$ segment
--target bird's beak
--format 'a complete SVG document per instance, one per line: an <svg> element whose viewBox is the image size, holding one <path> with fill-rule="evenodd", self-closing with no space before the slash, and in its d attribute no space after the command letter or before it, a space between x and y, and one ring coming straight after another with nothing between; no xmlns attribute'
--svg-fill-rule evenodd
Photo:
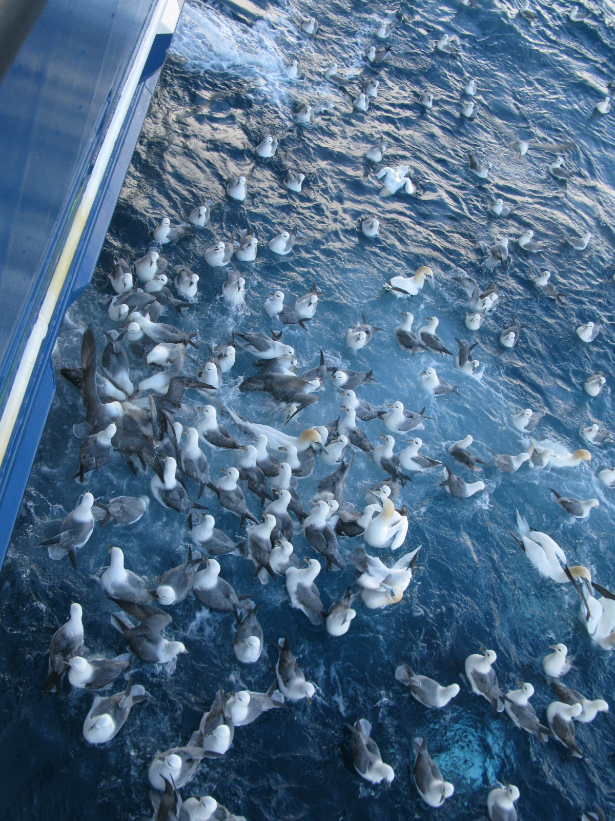
<svg viewBox="0 0 615 821"><path fill-rule="evenodd" d="M393 408L393 406L388 404L385 406L388 408Z"/></svg>

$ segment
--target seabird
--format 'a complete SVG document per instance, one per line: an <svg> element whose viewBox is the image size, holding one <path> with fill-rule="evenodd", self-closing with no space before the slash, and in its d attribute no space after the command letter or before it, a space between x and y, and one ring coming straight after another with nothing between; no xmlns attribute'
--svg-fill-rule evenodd
<svg viewBox="0 0 615 821"><path fill-rule="evenodd" d="M572 173L563 167L564 158L560 155L559 155L554 162L549 165L548 168L550 174L557 179L562 180L566 180L572 178Z"/></svg>
<svg viewBox="0 0 615 821"><path fill-rule="evenodd" d="M156 597L159 603L168 606L179 603L185 599L191 589L194 578L202 559L199 553L192 554L192 547L189 547L186 561L179 565L167 571L159 578L156 589Z"/></svg>
<svg viewBox="0 0 615 821"><path fill-rule="evenodd" d="M276 137L267 134L255 149L257 155L264 159L272 158L274 156L278 146L278 141Z"/></svg>
<svg viewBox="0 0 615 821"><path fill-rule="evenodd" d="M519 158L523 157L529 149L559 154L573 151L577 147L574 142L568 141L557 143L543 143L535 141L527 141L519 139L517 135L506 125L489 113L485 113L485 118L498 130L511 140L511 148Z"/></svg>
<svg viewBox="0 0 615 821"><path fill-rule="evenodd" d="M94 498L91 493L86 492L77 507L67 515L63 522L60 533L38 544L42 546L48 546L48 555L55 560L59 560L68 554L70 561L76 570L76 551L86 544L93 532L95 519L92 513Z"/></svg>
<svg viewBox="0 0 615 821"><path fill-rule="evenodd" d="M112 613L111 618L112 624L122 633L132 653L142 660L151 663L159 663L163 664L171 662L180 654L188 652L182 642L166 640L161 634L163 629L170 624L172 620L171 616L151 605L140 604L112 598L112 600L127 613L137 619L139 623L136 627L124 613Z"/></svg>
<svg viewBox="0 0 615 821"><path fill-rule="evenodd" d="M392 551L398 549L404 543L408 529L408 519L406 515L402 515L396 511L393 502L386 497L382 502L382 509L378 515L370 521L363 535L365 542L369 545L376 548L383 548L390 547Z"/></svg>
<svg viewBox="0 0 615 821"><path fill-rule="evenodd" d="M550 680L549 683L556 693L560 702L570 705L580 704L582 708L582 712L576 717L576 721L583 723L591 723L595 718L598 712L606 712L610 709L608 703L603 699L589 700L577 691L567 687L557 680Z"/></svg>
<svg viewBox="0 0 615 821"><path fill-rule="evenodd" d="M445 34L436 42L436 48L439 52L446 53L452 56L457 56L459 52L458 47L453 43L450 35Z"/></svg>
<svg viewBox="0 0 615 821"><path fill-rule="evenodd" d="M41 689L61 694L62 678L69 668L69 661L82 653L84 633L82 619L83 612L81 606L77 603L72 603L70 609L70 618L55 633L50 643L49 650L49 657L48 674L41 687Z"/></svg>
<svg viewBox="0 0 615 821"><path fill-rule="evenodd" d="M101 581L103 587L108 596L141 604L148 604L153 600L154 595L149 584L146 580L124 567L124 552L118 547L109 546L110 564L102 574Z"/></svg>
<svg viewBox="0 0 615 821"><path fill-rule="evenodd" d="M327 522L327 516L329 512L329 507L326 501L318 500L311 514L303 522L304 534L308 544L325 558L327 571L334 566L343 570L344 564L338 549L337 539L334 531Z"/></svg>
<svg viewBox="0 0 615 821"><path fill-rule="evenodd" d="M528 433L533 431L544 416L545 412L534 412L528 408L512 416L513 426L522 432Z"/></svg>
<svg viewBox="0 0 615 821"><path fill-rule="evenodd" d="M371 146L364 152L364 156L369 160L375 163L380 163L382 160L387 150L386 143L381 142L373 146Z"/></svg>
<svg viewBox="0 0 615 821"><path fill-rule="evenodd" d="M391 46L380 46L376 47L372 45L366 50L365 55L366 59L372 64L375 65L383 62L387 55L391 50Z"/></svg>
<svg viewBox="0 0 615 821"><path fill-rule="evenodd" d="M178 241L192 234L194 226L186 222L182 222L173 226L168 217L164 217L159 225L153 230L152 235L154 240L162 245Z"/></svg>
<svg viewBox="0 0 615 821"><path fill-rule="evenodd" d="M429 708L442 709L454 698L458 695L460 689L459 684L455 683L445 687L427 676L415 674L409 666L404 663L397 668L395 672L396 679L407 687L413 697L422 704Z"/></svg>
<svg viewBox="0 0 615 821"><path fill-rule="evenodd" d="M530 253L540 253L548 249L547 243L541 242L536 242L533 240L534 230L528 229L521 236L518 241L519 246L524 250Z"/></svg>
<svg viewBox="0 0 615 821"><path fill-rule="evenodd" d="M384 183L379 196L385 198L391 196L401 189L410 195L415 193L415 187L411 179L407 176L410 168L408 165L400 165L393 168L387 167L380 169L376 175L377 179L382 179L384 176Z"/></svg>
<svg viewBox="0 0 615 821"><path fill-rule="evenodd" d="M487 448L494 458L494 463L499 470L505 473L509 473L516 472L523 463L530 460L531 457L529 453L523 452L517 455L499 454L496 453L488 447Z"/></svg>
<svg viewBox="0 0 615 821"><path fill-rule="evenodd" d="M289 170L284 178L283 183L286 188L296 193L301 193L302 189L302 185L306 178L306 175L302 173Z"/></svg>
<svg viewBox="0 0 615 821"><path fill-rule="evenodd" d="M305 679L304 673L298 665L291 651L287 635L276 644L279 655L275 670L280 691L286 700L297 701L306 698L310 701L314 695L315 691L314 685Z"/></svg>
<svg viewBox="0 0 615 821"><path fill-rule="evenodd" d="M378 218L372 215L373 216L368 216L359 218L359 224L363 235L369 238L374 238L379 236L380 222Z"/></svg>
<svg viewBox="0 0 615 821"><path fill-rule="evenodd" d="M197 731L193 735L188 746L172 748L156 755L148 770L148 779L153 788L160 791L165 791L167 783L173 785L175 789L180 789L192 779L205 753L202 747L202 734Z"/></svg>
<svg viewBox="0 0 615 821"><path fill-rule="evenodd" d="M167 456L163 465L157 458L153 466L156 472L149 483L154 496L163 506L186 515L190 514L193 504L183 486L177 479L177 463L173 457Z"/></svg>
<svg viewBox="0 0 615 821"><path fill-rule="evenodd" d="M353 762L356 771L364 779L374 784L379 784L384 780L390 785L394 779L395 775L393 768L383 762L377 745L370 736L372 729L371 725L366 719L359 719L354 726L348 724L344 725L353 733L353 746L352 750Z"/></svg>
<svg viewBox="0 0 615 821"><path fill-rule="evenodd" d="M503 701L504 695L499 686L496 674L492 666L498 658L494 650L484 650L482 654L473 654L467 657L465 664L466 676L474 693L485 698L492 706L494 714L504 711L505 707Z"/></svg>
<svg viewBox="0 0 615 821"><path fill-rule="evenodd" d="M474 472L476 464L486 465L488 463L470 453L468 449L473 442L473 437L470 435L466 435L463 439L453 443L448 449L451 456Z"/></svg>
<svg viewBox="0 0 615 821"><path fill-rule="evenodd" d="M488 162L483 164L479 163L474 156L470 153L467 154L470 165L470 169L475 175L481 179L486 180L488 177L489 172L492 167L492 163Z"/></svg>
<svg viewBox="0 0 615 821"><path fill-rule="evenodd" d="M395 332L396 339L402 347L411 351L413 356L416 352L423 353L427 348L425 344L412 331L412 325L414 318L413 314L409 312L401 312L401 316L404 317L403 321L396 327Z"/></svg>
<svg viewBox="0 0 615 821"><path fill-rule="evenodd" d="M439 319L436 317L427 317L427 324L418 330L418 335L425 348L438 353L442 356L445 354L453 355L446 347L440 338L436 335L436 330L439 324Z"/></svg>
<svg viewBox="0 0 615 821"><path fill-rule="evenodd" d="M71 686L78 689L84 689L93 691L106 688L116 680L119 675L130 668L132 661L132 657L128 652L111 659L96 656L88 659L81 656L74 656L68 660L69 665L68 676Z"/></svg>
<svg viewBox="0 0 615 821"><path fill-rule="evenodd" d="M246 541L242 539L236 542L231 539L224 533L214 527L215 523L214 517L208 514L204 518L198 525L194 525L194 514L191 514L193 525L190 535L191 539L196 546L206 551L207 555L214 556L226 555L232 553L237 553Z"/></svg>
<svg viewBox="0 0 615 821"><path fill-rule="evenodd" d="M92 706L85 719L83 727L83 735L86 741L91 744L100 744L108 742L116 736L127 720L131 709L133 705L147 700L149 696L141 685L133 685L131 676L126 687L125 691L111 697L104 698L96 696Z"/></svg>
<svg viewBox="0 0 615 821"><path fill-rule="evenodd" d="M430 458L418 452L423 444L422 440L418 437L411 440L406 440L409 444L407 448L400 453L399 457L401 466L406 470L410 472L421 472L436 467L441 466L442 462Z"/></svg>
<svg viewBox="0 0 615 821"><path fill-rule="evenodd" d="M341 600L331 606L328 612L324 614L326 618L325 623L327 631L331 636L338 637L345 635L348 631L352 621L357 615L356 610L351 607L354 600L355 596L350 594L350 588L347 588Z"/></svg>
<svg viewBox="0 0 615 821"><path fill-rule="evenodd" d="M445 800L453 795L454 789L452 784L445 781L439 769L432 759L427 750L427 743L424 739L419 737L413 741L416 760L413 774L417 790L425 802L431 807L437 808L441 806Z"/></svg>
<svg viewBox="0 0 615 821"><path fill-rule="evenodd" d="M517 816L514 804L519 798L520 794L518 788L514 785L506 784L502 787L498 787L490 791L487 800L488 810L490 821L517 821Z"/></svg>
<svg viewBox="0 0 615 821"><path fill-rule="evenodd" d="M549 729L540 724L539 720L533 706L529 703L529 699L534 695L534 687L529 683L523 683L520 689L507 692L504 698L504 704L506 712L516 726L539 738L542 742L546 742L552 734Z"/></svg>
<svg viewBox="0 0 615 821"><path fill-rule="evenodd" d="M114 267L112 271L108 276L110 282L114 291L119 295L125 294L131 291L133 287L133 278L131 269L127 261L121 258L116 258L114 262Z"/></svg>
<svg viewBox="0 0 615 821"><path fill-rule="evenodd" d="M206 607L210 610L225 612L233 612L243 606L239 598L230 584L220 577L220 564L216 559L212 558L205 561L205 569L201 570L193 577L193 589L195 597Z"/></svg>
<svg viewBox="0 0 615 821"><path fill-rule="evenodd" d="M545 673L549 678L559 678L567 674L573 665L568 658L568 648L562 643L558 644L550 647L554 652L545 656L542 660L542 666Z"/></svg>
<svg viewBox="0 0 615 821"><path fill-rule="evenodd" d="M550 703L547 709L547 719L553 733L559 742L569 750L572 758L583 758L583 754L576 742L575 733L575 728L573 719L579 718L583 710L582 706L579 702L572 705L562 703L558 701Z"/></svg>
<svg viewBox="0 0 615 821"><path fill-rule="evenodd" d="M354 389L365 382L375 382L372 375L374 371L361 372L339 369L335 369L332 373L331 380L335 387L339 389L343 388L344 390Z"/></svg>
<svg viewBox="0 0 615 821"><path fill-rule="evenodd" d="M294 112L293 117L295 121L300 124L308 124L314 121L314 109L310 104L302 103L297 105Z"/></svg>
<svg viewBox="0 0 615 821"><path fill-rule="evenodd" d="M425 390L437 396L444 396L453 393L458 394L458 385L452 385L438 375L435 368L431 367L419 374L419 381Z"/></svg>
<svg viewBox="0 0 615 821"><path fill-rule="evenodd" d="M599 508L599 501L594 498L586 500L580 500L573 497L564 497L551 487L552 500L561 507L564 511L577 518L584 519L588 518L592 508Z"/></svg>

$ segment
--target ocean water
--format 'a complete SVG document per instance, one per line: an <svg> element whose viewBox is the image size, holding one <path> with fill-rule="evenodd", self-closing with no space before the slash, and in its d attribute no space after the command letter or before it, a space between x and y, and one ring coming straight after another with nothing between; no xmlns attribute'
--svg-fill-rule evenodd
<svg viewBox="0 0 615 821"><path fill-rule="evenodd" d="M401 7L412 22L398 23L388 41L393 51L377 71L380 91L366 114L353 110L349 95L322 79L331 62L370 75L362 56L379 20L395 20L396 3L319 2L306 6L275 6L251 29L201 1L186 5L92 282L74 308L58 342L58 364L77 367L83 327L91 323L102 353L113 255L139 259L162 215L179 222L204 195L214 201L210 225L164 252L171 264L189 263L200 277L198 298L184 316L168 311L163 320L198 333L200 364L207 360L206 344L228 341L233 331L280 329L263 311L265 296L280 287L290 304L315 282L323 293L309 327L283 329L303 370L316 365L320 349L342 367L373 371L376 382L356 392L378 408L399 399L414 412L427 407L423 451L470 481L472 477L446 453L449 443L473 434L475 454L518 453L529 443L512 425L511 416L526 407L546 413L535 434L569 451L588 446L593 461L568 469L501 474L491 464L475 472L487 488L467 501L451 498L440 485L441 469L416 477L400 493L410 521L404 553L421 545L415 576L399 604L380 611L359 608L347 636L335 639L289 606L283 578L262 587L243 558L222 557L222 576L257 601L267 646L258 664L246 666L234 659L232 618L207 611L191 596L173 609L167 636L183 640L189 651L172 669L135 662L133 677L152 697L134 709L118 737L100 749L86 745L81 729L93 695L65 688L61 697L41 693L48 643L75 600L82 604L87 648L110 656L126 651L122 638L110 625L111 606L96 578L108 561L108 543L123 547L129 569L152 579L183 560L190 535L184 519L153 501L146 515L132 527L96 528L73 570L67 561L52 562L38 542L54 534L83 491L73 480L79 446L70 428L84 417L78 392L58 375L57 391L0 578L2 818L140 819L149 815L147 768L155 753L186 742L219 688L267 690L277 653L270 643L284 634L317 695L239 729L225 758L204 764L182 795L210 795L247 820L439 818L471 821L486 813L486 796L497 780L518 785L520 818L568 820L599 803L609 815L615 802L613 716L607 712L576 731L585 759L572 761L556 741L542 745L470 692L463 673L465 657L487 646L499 654L495 668L504 691L528 680L536 689L533 703L544 724L552 694L539 663L556 641L566 643L576 666L563 681L590 698L615 699L614 657L590 641L574 589L541 578L512 537L516 510L562 545L570 564L585 564L599 583L614 590L613 549L614 496L596 477L599 469L615 466L613 445L587 446L579 431L594 420L612 428L615 166L612 159L613 117L591 114L615 74L613 13L597 4L587 22L572 24L566 3L534 4L537 17L531 25L512 4L483 0L472 10L452 2ZM426 317L439 316L438 334L453 351L456 338L478 343L479 378L461 375L449 357L411 356L393 337L400 310L412 310L418 329ZM250 225L261 241L255 264L237 263L247 282L245 306L232 312L219 295L228 270L208 268L203 251ZM396 769L392 788L372 787L354 772L344 723L368 718L384 760ZM267 395L239 393L240 378L256 372L248 354L240 353L217 398L251 420L282 427L284 419ZM414 788L412 738L425 736L432 756L456 792L440 810L429 810ZM491 112L522 137L543 142L574 140L578 148L565 159L573 179L559 182L546 171L554 155L531 149L520 161L484 114ZM401 661L445 684L459 682L462 691L445 710L427 711L394 678ZM379 198L380 182L362 152L381 137L389 144L388 165L409 164L417 194ZM136 478L116 453L88 484L96 498L149 493L150 474ZM463 326L468 302L454 275L498 284L501 300L476 334ZM337 418L340 401L329 380L315 402L285 428L292 433ZM398 300L383 290L386 279L429 264L436 274L417 296ZM366 488L386 477L361 453L356 453L344 500L362 506ZM601 506L585 521L570 519L550 500L550 487L579 498L597 497ZM326 608L356 579L349 563L343 572L322 574L316 580ZM349 352L343 335L362 315L382 329L360 353ZM417 375L431 364L460 394L435 399L422 392ZM486 271L480 247L509 236L510 258L505 268ZM288 257L267 251L267 240L295 224L303 234ZM546 267L566 300L562 307L538 293L530 278ZM306 508L330 467L317 460L315 473L297 485ZM248 176L248 197L241 205L225 198L225 183L239 172ZM460 117L463 87L474 78L480 112L469 122ZM550 246L543 255L529 255L515 241L529 227ZM367 240L356 231L357 218L372 212L382 220L379 240ZM252 150L268 132L281 139L275 159L261 162ZM298 12L315 14L322 26L315 39L302 34L292 20ZM583 393L583 381L597 369L607 374L607 386L596 400ZM525 326L517 346L507 351L497 339L514 317ZM239 536L238 521L205 497L218 528ZM310 102L317 109L313 126L295 126L291 115L298 102ZM289 167L307 174L302 194L289 193L280 183ZM578 341L574 329L591 319L604 327L591 346ZM494 165L484 184L468 170L467 151ZM433 50L443 32L457 36L461 50L457 59ZM231 452L207 452L212 477L237 460ZM496 219L488 212L492 193L515 207L509 219ZM564 241L573 231L593 233L587 251L576 252ZM386 428L374 421L358 423L375 445ZM297 524L293 541L298 556L314 556ZM416 102L423 87L434 92L434 108L426 114ZM295 55L305 78L291 82L283 67ZM151 371L133 358L131 376L136 383ZM343 556L363 541L339 538ZM222 421L243 443L249 440L226 418ZM248 506L260 517L258 501L247 493ZM390 551L368 550L388 561Z"/></svg>

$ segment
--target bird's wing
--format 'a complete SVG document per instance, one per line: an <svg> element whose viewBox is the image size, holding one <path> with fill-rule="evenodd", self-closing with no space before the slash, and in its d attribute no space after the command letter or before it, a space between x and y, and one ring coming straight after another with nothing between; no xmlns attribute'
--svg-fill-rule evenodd
<svg viewBox="0 0 615 821"><path fill-rule="evenodd" d="M516 140L517 136L515 132L497 118L487 112L484 112L483 115L485 119L489 122L499 131L508 137L512 140Z"/></svg>
<svg viewBox="0 0 615 821"><path fill-rule="evenodd" d="M318 613L323 610L323 604L320 598L319 592L314 584L309 588L303 585L298 585L295 594L298 602L302 604L306 609Z"/></svg>
<svg viewBox="0 0 615 821"><path fill-rule="evenodd" d="M529 147L534 149L557 154L571 152L577 148L576 144L571 141L559 143L542 143L535 141L528 142Z"/></svg>
<svg viewBox="0 0 615 821"><path fill-rule="evenodd" d="M111 600L127 613L140 621L147 619L159 618L163 622L161 628L171 623L172 619L170 615L164 612L158 608L151 605L139 604L129 601L109 597Z"/></svg>
<svg viewBox="0 0 615 821"><path fill-rule="evenodd" d="M96 345L93 332L89 326L83 336L81 354L82 378L82 383L81 387L83 400L86 408L100 405L101 402L96 389Z"/></svg>
<svg viewBox="0 0 615 821"><path fill-rule="evenodd" d="M364 739L361 734L355 731L353 750L353 761L357 770L361 773L367 772L370 768L373 762L372 756Z"/></svg>

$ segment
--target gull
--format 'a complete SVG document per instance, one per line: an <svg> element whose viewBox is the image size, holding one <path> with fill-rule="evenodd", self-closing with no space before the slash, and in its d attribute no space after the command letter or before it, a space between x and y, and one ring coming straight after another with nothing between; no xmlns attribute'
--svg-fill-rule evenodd
<svg viewBox="0 0 615 821"><path fill-rule="evenodd" d="M336 85L341 86L345 86L351 83L355 79L354 75L350 75L338 72L338 67L337 63L333 63L324 73L325 78Z"/></svg>
<svg viewBox="0 0 615 821"><path fill-rule="evenodd" d="M526 141L519 138L512 129L491 114L485 113L484 117L498 130L512 141L511 147L516 154L518 158L525 156L529 149L533 149L546 152L559 154L572 151L576 148L576 144L571 141L567 141L559 143L543 143L531 140Z"/></svg>
<svg viewBox="0 0 615 821"><path fill-rule="evenodd" d="M572 22L580 22L584 20L590 16L590 12L585 9L581 9L575 5L568 15L568 19Z"/></svg>
<svg viewBox="0 0 615 821"><path fill-rule="evenodd" d="M467 119L473 119L478 112L478 105L474 100L470 100L463 103L463 106L461 112L461 116Z"/></svg>
<svg viewBox="0 0 615 821"><path fill-rule="evenodd" d="M362 84L362 89L366 94L367 96L375 99L377 97L380 81L373 78L369 78Z"/></svg>
<svg viewBox="0 0 615 821"><path fill-rule="evenodd" d="M387 149L386 145L383 141L378 144L370 147L365 151L364 156L369 160L375 163L381 162Z"/></svg>
<svg viewBox="0 0 615 821"><path fill-rule="evenodd" d="M302 17L299 17L300 23L300 27L303 32L309 35L314 35L318 32L319 25L318 21L313 17L311 16L306 18Z"/></svg>
<svg viewBox="0 0 615 821"><path fill-rule="evenodd" d="M574 237L567 236L566 240L575 250L582 251L586 249L592 236L590 232L586 232L581 236L572 236Z"/></svg>
<svg viewBox="0 0 615 821"><path fill-rule="evenodd" d="M600 114L608 114L611 110L612 104L612 100L610 96L607 96L604 100L600 101L595 107L594 111Z"/></svg>
<svg viewBox="0 0 615 821"><path fill-rule="evenodd" d="M285 67L287 73L291 79L300 79L301 74L299 68L297 59L293 59L289 65L288 63Z"/></svg>
<svg viewBox="0 0 615 821"><path fill-rule="evenodd" d="M368 61L373 64L377 64L383 61L386 57L391 48L390 46L370 46L366 52L365 56Z"/></svg>
<svg viewBox="0 0 615 821"><path fill-rule="evenodd" d="M431 109L433 105L433 94L425 90L421 92L419 99L419 104L427 109Z"/></svg>
<svg viewBox="0 0 615 821"><path fill-rule="evenodd" d="M444 34L436 43L436 49L442 53L446 53L452 56L456 56L459 52L458 47L452 42L452 38L448 34Z"/></svg>
<svg viewBox="0 0 615 821"><path fill-rule="evenodd" d="M562 295L553 284L549 282L551 275L550 271L544 271L532 280L537 289L541 291L546 297L556 300L559 305L563 305L563 299Z"/></svg>
<svg viewBox="0 0 615 821"><path fill-rule="evenodd" d="M524 232L517 242L522 249L530 253L539 253L545 251L549 246L543 242L537 242L533 241L534 231L529 229Z"/></svg>
<svg viewBox="0 0 615 821"><path fill-rule="evenodd" d="M489 171L492 167L492 163L488 162L484 164L480 164L472 154L468 152L468 157L470 165L470 169L481 179L487 180Z"/></svg>
<svg viewBox="0 0 615 821"><path fill-rule="evenodd" d="M558 179L566 180L571 178L572 174L571 172L562 167L563 163L563 157L560 155L558 155L555 161L548 166L549 173L554 177Z"/></svg>
<svg viewBox="0 0 615 821"><path fill-rule="evenodd" d="M508 238L504 238L497 241L494 245L489 248L489 256L484 263L487 268L492 269L496 267L501 263L507 262L508 256Z"/></svg>
<svg viewBox="0 0 615 821"><path fill-rule="evenodd" d="M369 107L369 101L367 95L363 92L361 92L358 98L353 101L353 108L360 111L366 112Z"/></svg>
<svg viewBox="0 0 615 821"><path fill-rule="evenodd" d="M375 32L375 36L381 39L385 39L389 37L391 33L393 28L392 24L388 21L384 21L379 23L378 27Z"/></svg>
<svg viewBox="0 0 615 821"><path fill-rule="evenodd" d="M504 205L504 201L500 198L496 198L495 200L492 200L492 205L490 211L497 217L506 217L510 215L513 209L511 206Z"/></svg>
<svg viewBox="0 0 615 821"><path fill-rule="evenodd" d="M518 11L517 16L521 15L526 19L531 22L536 18L536 13L531 10L529 4L529 0L524 0L524 1L521 7Z"/></svg>
<svg viewBox="0 0 615 821"><path fill-rule="evenodd" d="M376 175L378 179L384 178L384 186L380 192L380 197L387 197L395 194L398 190L403 189L406 193L411 195L415 192L415 188L410 178L407 176L410 166L406 165L399 165L394 168L388 167L382 168Z"/></svg>

